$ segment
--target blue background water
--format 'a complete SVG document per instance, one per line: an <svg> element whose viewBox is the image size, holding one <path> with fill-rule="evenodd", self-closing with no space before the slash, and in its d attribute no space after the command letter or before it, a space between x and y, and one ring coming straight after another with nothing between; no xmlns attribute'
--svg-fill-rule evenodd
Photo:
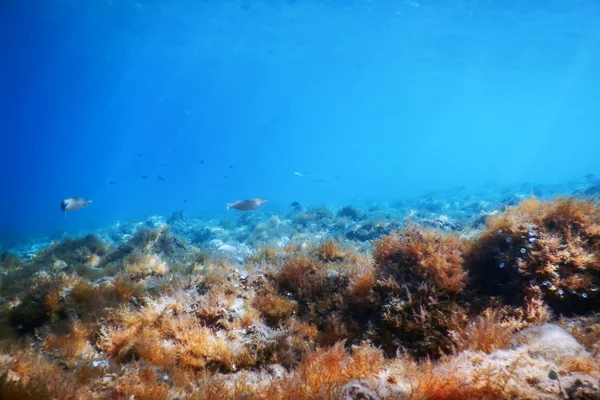
<svg viewBox="0 0 600 400"><path fill-rule="evenodd" d="M366 198L392 201L398 197L459 185L474 187L488 181L511 183L524 181L553 182L598 170L600 111L600 3L594 0L567 1L340 1L183 1L30 1L4 0L0 6L0 51L1 151L0 243L20 238L102 226L122 220L183 209L192 214L223 212L227 201L256 196L269 198L271 207L297 201L309 204L339 204ZM63 218L58 203L68 196L85 196L95 201L88 209ZM293 176L295 172L311 172L306 177Z"/></svg>

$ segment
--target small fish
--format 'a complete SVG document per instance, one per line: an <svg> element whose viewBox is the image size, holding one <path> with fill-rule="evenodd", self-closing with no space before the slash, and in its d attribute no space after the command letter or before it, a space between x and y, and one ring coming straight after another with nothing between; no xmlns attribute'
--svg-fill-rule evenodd
<svg viewBox="0 0 600 400"><path fill-rule="evenodd" d="M229 177L226 175L223 177L226 179Z"/></svg>
<svg viewBox="0 0 600 400"><path fill-rule="evenodd" d="M58 271L64 269L68 267L68 265L65 261L61 260L57 260L51 265L51 269L55 271Z"/></svg>
<svg viewBox="0 0 600 400"><path fill-rule="evenodd" d="M109 184L112 185L116 184L116 181L110 181Z"/></svg>
<svg viewBox="0 0 600 400"><path fill-rule="evenodd" d="M184 203L188 203L186 202L189 200L185 199L183 201Z"/></svg>
<svg viewBox="0 0 600 400"><path fill-rule="evenodd" d="M159 175L157 175L157 178L162 181L165 181L166 179Z"/></svg>
<svg viewBox="0 0 600 400"><path fill-rule="evenodd" d="M159 166L164 167L165 167L165 164L163 163Z"/></svg>
<svg viewBox="0 0 600 400"><path fill-rule="evenodd" d="M291 207L296 208L300 208L301 206L302 205L298 202L294 202L290 204Z"/></svg>
<svg viewBox="0 0 600 400"><path fill-rule="evenodd" d="M140 177L143 179L147 179L149 177L145 175L144 175Z"/></svg>
<svg viewBox="0 0 600 400"><path fill-rule="evenodd" d="M202 160L201 159L200 164L204 164L204 160Z"/></svg>
<svg viewBox="0 0 600 400"><path fill-rule="evenodd" d="M294 172L294 174L292 175L302 177L303 175L302 173L298 172Z"/></svg>
<svg viewBox="0 0 600 400"><path fill-rule="evenodd" d="M230 164L229 169L233 169L234 167L235 166L231 165Z"/></svg>
<svg viewBox="0 0 600 400"><path fill-rule="evenodd" d="M139 158L144 157L144 154L140 153L138 153L138 157L141 157Z"/></svg>
<svg viewBox="0 0 600 400"><path fill-rule="evenodd" d="M557 372L553 369L551 369L548 374L548 378L552 380L558 380L559 377Z"/></svg>
<svg viewBox="0 0 600 400"><path fill-rule="evenodd" d="M76 197L74 198L68 198L62 201L61 206L62 212L66 214L68 212L79 210L87 206L92 203L92 200L87 199L80 197Z"/></svg>
<svg viewBox="0 0 600 400"><path fill-rule="evenodd" d="M255 210L259 208L265 204L269 200L258 198L250 198L252 199L240 200L236 201L232 203L227 203L227 210L233 208L242 211L248 211Z"/></svg>

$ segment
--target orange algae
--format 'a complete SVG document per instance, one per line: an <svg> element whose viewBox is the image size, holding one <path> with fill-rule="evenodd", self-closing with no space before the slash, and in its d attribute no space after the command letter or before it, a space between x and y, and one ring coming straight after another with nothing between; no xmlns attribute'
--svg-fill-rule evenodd
<svg viewBox="0 0 600 400"><path fill-rule="evenodd" d="M199 258L186 246L178 256L175 237L166 229L145 230L115 250L91 238L58 244L42 253L42 259L64 259L70 267L54 274L21 272L34 270L39 260L17 267L9 259L9 283L2 285L3 295L11 299L0 304L0 398L155 399L186 398L262 398L283 399L376 398L439 399L553 398L558 393L544 375L522 372L538 363L543 370L548 361L515 345L520 330L554 318L551 311L586 315L558 320L588 352L562 353L553 359L566 391L593 386L599 377L598 320L590 311L599 303L591 288L599 284L600 212L594 203L562 198L550 202L529 200L490 220L481 237L467 241L455 236L411 226L375 242L373 256L358 253L330 240L308 250L292 245L279 252L271 248L255 260L243 277L229 261L203 262L202 268L192 268ZM80 245L86 257L62 255ZM507 354L506 368L496 368L492 361ZM90 271L90 257L100 271ZM579 386L571 376L587 380Z"/></svg>
<svg viewBox="0 0 600 400"><path fill-rule="evenodd" d="M552 309L560 313L577 314L597 309L600 305L600 211L594 202L572 199L558 199L549 203L531 199L489 220L487 229L475 243L475 249L469 261L474 278L482 293L501 297L510 304L524 304L524 300L532 297L527 295L533 290L538 292L538 296Z"/></svg>

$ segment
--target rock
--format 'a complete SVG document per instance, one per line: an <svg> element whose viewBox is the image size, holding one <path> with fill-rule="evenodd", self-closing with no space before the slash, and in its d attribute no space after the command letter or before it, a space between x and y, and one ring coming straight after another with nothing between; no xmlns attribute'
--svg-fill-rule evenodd
<svg viewBox="0 0 600 400"><path fill-rule="evenodd" d="M218 247L218 249L219 251L231 253L236 252L237 250L235 247L227 244L224 244Z"/></svg>
<svg viewBox="0 0 600 400"><path fill-rule="evenodd" d="M210 241L210 246L217 249L224 245L224 242L222 240L216 239L214 239Z"/></svg>
<svg viewBox="0 0 600 400"><path fill-rule="evenodd" d="M569 387L565 388L565 391L569 400L600 400L600 391L598 387L588 382L583 382L577 378L574 383Z"/></svg>
<svg viewBox="0 0 600 400"><path fill-rule="evenodd" d="M507 207L508 206L515 206L521 203L521 201L527 198L528 196L524 194L514 194L502 200L501 203L504 205L503 209Z"/></svg>
<svg viewBox="0 0 600 400"><path fill-rule="evenodd" d="M569 332L555 324L546 323L541 325L525 329L516 336L514 343L517 344L522 341L528 341L524 348L532 355L550 360L558 357L567 355L577 357L584 356L589 358L589 354L583 347Z"/></svg>
<svg viewBox="0 0 600 400"><path fill-rule="evenodd" d="M244 300L240 298L236 298L231 305L231 307L229 311L229 316L232 318L241 318L243 317L245 313L245 309Z"/></svg>
<svg viewBox="0 0 600 400"><path fill-rule="evenodd" d="M287 373L286 368L279 364L270 364L266 369L269 374L270 374L272 378L277 379L283 379Z"/></svg>
<svg viewBox="0 0 600 400"><path fill-rule="evenodd" d="M148 218L144 223L145 226L152 229L162 229L166 224L164 217L155 215Z"/></svg>
<svg viewBox="0 0 600 400"><path fill-rule="evenodd" d="M362 382L359 380L353 380L344 385L341 390L340 395L338 398L340 400L379 400L380 396L373 390L368 387Z"/></svg>
<svg viewBox="0 0 600 400"><path fill-rule="evenodd" d="M422 219L418 221L423 226L441 230L447 232L458 231L462 229L461 225L455 222L445 215L441 215L435 218L430 218Z"/></svg>
<svg viewBox="0 0 600 400"><path fill-rule="evenodd" d="M212 240L215 238L215 231L208 228L204 227L193 231L190 235L190 242L195 245L199 245Z"/></svg>
<svg viewBox="0 0 600 400"><path fill-rule="evenodd" d="M448 204L443 201L433 197L427 197L421 200L418 208L422 210L428 211L432 213L439 213L448 208Z"/></svg>
<svg viewBox="0 0 600 400"><path fill-rule="evenodd" d="M530 393L529 398L544 399L554 399L559 398L559 382L563 389L577 397L568 397L575 399L598 399L598 397L585 397L597 393L597 379L584 373L565 369L570 365L597 365L597 361L575 339L569 332L554 324L544 324L530 328L527 328L515 336L510 348L501 350L497 350L487 355L466 351L458 355L453 361L451 369L464 371L469 378L465 379L465 386L477 381L477 375L484 371L510 371L510 378L507 382L507 389L520 393ZM561 371L556 381L548 377L551 370Z"/></svg>
<svg viewBox="0 0 600 400"><path fill-rule="evenodd" d="M269 227L272 229L278 228L281 224L282 223L280 218L279 217L274 215L269 218L268 223Z"/></svg>
<svg viewBox="0 0 600 400"><path fill-rule="evenodd" d="M399 225L392 223L381 223L367 222L363 224L353 227L347 231L345 235L348 239L352 240L365 241L375 240L380 238L391 233L391 232L399 227Z"/></svg>
<svg viewBox="0 0 600 400"><path fill-rule="evenodd" d="M355 207L350 205L348 205L341 208L337 214L339 217L343 217L348 218L354 221L358 221L362 217L362 213Z"/></svg>

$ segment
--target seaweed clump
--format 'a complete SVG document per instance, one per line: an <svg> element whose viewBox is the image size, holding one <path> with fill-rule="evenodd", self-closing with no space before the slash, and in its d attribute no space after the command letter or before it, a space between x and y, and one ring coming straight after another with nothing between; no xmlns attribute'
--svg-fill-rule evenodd
<svg viewBox="0 0 600 400"><path fill-rule="evenodd" d="M591 288L598 284L599 212L595 204L570 199L541 202L529 200L489 220L484 234L469 241L452 234L411 226L375 241L372 254L350 247L357 243L328 240L312 245L289 245L282 249L267 247L242 264L225 258L204 257L165 227L155 230L143 228L126 243L116 248L79 241L73 255L58 253L59 243L28 264L14 259L7 262L11 284L3 286L0 307L0 398L247 399L349 398L460 399L551 398L593 398L600 372L600 323L590 304L597 304ZM86 253L101 257L96 267L33 270L59 256L67 263L85 263ZM551 310L582 316L554 320L557 324L539 324L553 318ZM577 290L569 296L563 295L567 289Z"/></svg>
<svg viewBox="0 0 600 400"><path fill-rule="evenodd" d="M307 253L297 251L287 255L277 273L266 275L271 278L267 284L273 286L279 295L289 298L297 305L296 316L302 321L318 328L319 334L317 341L323 345L330 345L340 340L348 340L349 344L358 344L367 326L355 319L349 307L349 295L348 288L355 277L370 274L373 269L369 259L347 250L343 250L339 245L331 241L327 241Z"/></svg>
<svg viewBox="0 0 600 400"><path fill-rule="evenodd" d="M319 344L329 345L344 339L350 344L358 344L367 339L383 348L389 356L402 348L416 356L438 356L449 351L453 344L449 332L466 324L470 310L468 284L468 274L463 264L470 246L455 236L413 228L385 237L374 244L373 261L343 249L334 242L326 241L307 254L297 253L288 256L272 279L280 299L290 298L297 306L296 314L302 321L319 327Z"/></svg>
<svg viewBox="0 0 600 400"><path fill-rule="evenodd" d="M9 271L19 269L22 265L21 260L15 255L5 250L0 255L0 266L3 271Z"/></svg>
<svg viewBox="0 0 600 400"><path fill-rule="evenodd" d="M468 302L469 294L466 290L468 282L468 274L463 265L465 255L470 247L456 236L440 234L434 231L421 231L411 227L403 232L390 235L375 243L374 258L379 278L373 289L380 296L381 306L378 315L380 331L379 340L388 352L392 353L402 346L417 356L438 355L449 351L452 344L448 334L452 329L457 329L468 321L469 306Z"/></svg>
<svg viewBox="0 0 600 400"><path fill-rule="evenodd" d="M82 265L97 266L96 259L105 256L110 251L110 246L95 235L91 234L80 238L65 238L62 242L56 243L36 256L35 260L37 265L41 266L53 264L57 260L63 260L67 265L75 267Z"/></svg>
<svg viewBox="0 0 600 400"><path fill-rule="evenodd" d="M527 306L528 302L545 302L554 312L566 314L580 314L596 310L600 307L600 209L591 201L571 199L562 199L546 202L528 198L518 206L509 208L504 213L488 219L487 228L476 242L469 264L480 293L501 298L506 304Z"/></svg>

